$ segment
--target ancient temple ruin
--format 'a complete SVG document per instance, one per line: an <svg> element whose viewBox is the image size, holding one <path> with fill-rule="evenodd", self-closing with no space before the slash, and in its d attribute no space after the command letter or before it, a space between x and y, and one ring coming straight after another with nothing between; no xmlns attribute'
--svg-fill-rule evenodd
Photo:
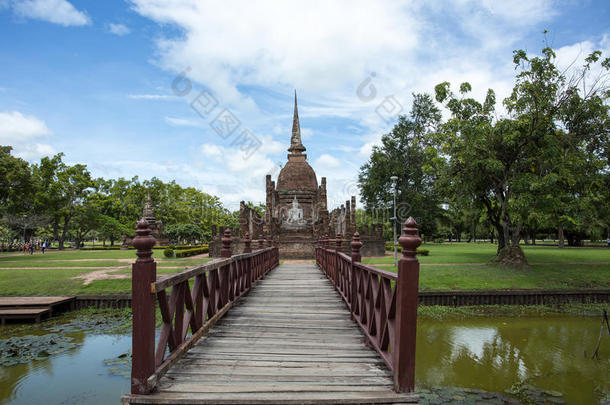
<svg viewBox="0 0 610 405"><path fill-rule="evenodd" d="M147 197L146 202L143 209L142 218L147 221L151 230L152 236L156 239L155 246L169 246L169 241L163 234L163 224L161 220L157 220L155 214L150 195L150 191L147 191ZM128 249L132 243L132 239L123 234L123 241L121 249Z"/></svg>
<svg viewBox="0 0 610 405"><path fill-rule="evenodd" d="M233 245L240 252L242 244L241 240L247 231L252 239L269 239L279 243L280 258L300 258L305 259L314 258L315 245L320 238L327 236L333 238L342 234L344 241L344 251L349 253L349 243L356 230L356 200L354 196L343 205L329 213L327 203L326 177L322 177L319 184L315 172L307 161L306 148L302 142L296 95L295 93L292 133L287 158L287 162L278 175L277 181L273 181L271 175L266 175L266 198L264 218L242 202L240 206L240 228L239 237L235 238ZM364 256L376 256L384 254L384 244L381 225L361 229L361 239L364 244L361 251ZM210 254L217 256L220 252L220 235L217 234L211 244Z"/></svg>

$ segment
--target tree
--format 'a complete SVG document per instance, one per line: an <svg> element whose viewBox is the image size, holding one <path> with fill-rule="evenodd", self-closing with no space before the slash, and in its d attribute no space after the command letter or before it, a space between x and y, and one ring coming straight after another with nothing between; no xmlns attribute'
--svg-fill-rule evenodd
<svg viewBox="0 0 610 405"><path fill-rule="evenodd" d="M35 187L30 168L28 163L22 159L15 157L11 155L12 147L8 146L0 146L0 216L8 214L15 215L19 215L30 212L32 208L32 197Z"/></svg>
<svg viewBox="0 0 610 405"><path fill-rule="evenodd" d="M61 160L64 154L60 153L51 158L46 157L42 158L40 164L34 166L34 173L39 183L36 198L37 211L45 213L49 216L51 229L55 238L59 244L59 249L63 249L66 238L68 234L70 223L85 199L91 191L91 188L94 184L85 165L79 164L72 166L66 164Z"/></svg>
<svg viewBox="0 0 610 405"><path fill-rule="evenodd" d="M197 226L193 224L188 224L181 223L177 224L172 224L166 227L164 234L173 242L178 243L182 242L187 243L193 243L201 240L203 235L203 231Z"/></svg>
<svg viewBox="0 0 610 405"><path fill-rule="evenodd" d="M436 219L440 214L441 199L434 185L442 168L443 161L439 157L431 136L437 130L441 120L441 113L430 96L425 94L414 94L413 104L409 116L400 116L399 120L390 133L383 135L380 146L374 146L369 160L361 167L358 180L362 199L367 210L392 210L393 194L391 176L397 176L397 215L399 221L403 221L409 216L415 217L423 234L430 235L436 231Z"/></svg>
<svg viewBox="0 0 610 405"><path fill-rule="evenodd" d="M533 209L543 212L551 207L556 211L563 211L562 204L549 204L549 196L566 189L581 202L584 194L571 186L563 172L567 159L578 161L578 155L589 147L589 157L601 155L600 146L608 143L599 137L608 132L608 110L604 103L609 95L600 81L583 92L580 87L586 75L575 75L569 80L555 66L555 53L549 48L544 48L541 56L530 57L523 51L515 51L513 61L519 72L511 95L503 101L509 116L495 119L495 93L490 89L483 104L465 96L472 88L467 82L460 85L460 96L453 95L447 82L436 85L436 99L447 107L452 116L444 125L439 138L443 153L447 157L449 169L444 179L452 185L452 190L484 205L488 219L498 232L498 262L518 266L527 265L519 244L522 230ZM567 142L570 146L566 150L564 132L583 138L580 142ZM595 51L587 60L586 70L600 58ZM606 70L610 65L607 60L600 64Z"/></svg>

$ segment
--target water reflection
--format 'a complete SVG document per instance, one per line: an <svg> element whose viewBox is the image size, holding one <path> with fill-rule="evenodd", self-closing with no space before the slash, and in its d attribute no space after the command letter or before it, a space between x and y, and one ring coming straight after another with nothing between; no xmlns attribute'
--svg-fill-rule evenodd
<svg viewBox="0 0 610 405"><path fill-rule="evenodd" d="M600 319L562 316L519 318L482 318L448 321L419 320L415 377L419 388L442 386L479 388L488 391L503 392L520 381L542 389L562 392L567 403L578 404L598 403L600 398L610 393L610 338L605 337L600 348L600 360L591 360L591 355L599 337ZM115 358L131 349L130 335L90 335L80 332L68 334L82 345L63 353L51 356L47 359L9 367L0 367L0 404L108 404L119 403L120 397L129 390L129 379L111 375L103 359Z"/></svg>
<svg viewBox="0 0 610 405"><path fill-rule="evenodd" d="M103 360L117 356L128 351L131 345L131 337L123 335L97 335L87 336L83 336L83 344L67 352L51 356L47 359L9 367L0 367L0 404L106 404L119 403L121 395L129 391L129 380L122 377L111 375Z"/></svg>
<svg viewBox="0 0 610 405"><path fill-rule="evenodd" d="M610 392L610 342L608 338L600 351L600 360L590 360L591 354L599 336L599 320L595 318L561 317L536 317L532 318L488 318L442 322L423 320L419 323L416 368L417 381L420 387L450 386L470 387L502 392L516 383L524 382L542 389L562 392L567 403L597 403L601 395Z"/></svg>

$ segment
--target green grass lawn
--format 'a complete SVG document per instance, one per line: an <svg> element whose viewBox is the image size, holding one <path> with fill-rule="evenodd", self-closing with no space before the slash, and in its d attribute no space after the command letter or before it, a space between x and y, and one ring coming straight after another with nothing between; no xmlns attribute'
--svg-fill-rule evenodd
<svg viewBox="0 0 610 405"><path fill-rule="evenodd" d="M431 243L422 246L430 251L430 256L418 256L420 262L428 265L420 267L420 290L474 290L497 289L610 289L610 264L585 264L589 262L610 262L610 249L596 248L561 248L546 246L523 246L524 250L531 267L525 270L508 269L489 264L495 254L496 246L488 243L469 244L465 243L453 243L435 244ZM102 269L115 268L110 274L131 275L131 263L123 259L135 259L135 250L89 251L68 250L62 252L52 251L44 255L38 252L32 256L20 254L0 254L0 295L61 295L114 294L131 293L131 279L110 279L96 280L85 286L82 279L74 279L75 276ZM164 259L162 250L156 250L153 256L157 262L157 275L176 273L212 259L206 258ZM365 258L362 262L375 264L384 269L394 271L392 255L379 258ZM471 266L466 263L477 263L481 265Z"/></svg>
<svg viewBox="0 0 610 405"><path fill-rule="evenodd" d="M131 279L110 279L96 280L84 286L83 280L73 277L95 271L108 270L110 275L131 275L131 261L136 259L135 250L122 251L118 250L96 251L65 250L67 251L51 251L43 255L39 251L33 255L27 255L11 253L0 254L0 295L7 296L20 295L24 296L35 295L83 295L122 294L131 292ZM153 256L157 262L157 275L175 273L213 259L203 258L165 259L162 250L155 250Z"/></svg>
<svg viewBox="0 0 610 405"><path fill-rule="evenodd" d="M513 289L610 289L610 265L588 265L584 268L580 266L567 264L560 264L556 265L533 265L528 269L521 270L505 268L491 265L479 266L452 265L448 266L420 266L420 290L424 291L441 290L490 290ZM377 266L388 271L396 272L395 266Z"/></svg>
<svg viewBox="0 0 610 405"><path fill-rule="evenodd" d="M421 264L465 263L489 263L496 253L496 245L488 243L445 243L441 244L427 243L420 247L430 251L429 256L417 256ZM610 262L610 249L604 248L567 248L561 249L551 246L521 246L530 264L543 263L601 262ZM363 258L363 263L372 264L393 264L394 260L393 255L373 258Z"/></svg>

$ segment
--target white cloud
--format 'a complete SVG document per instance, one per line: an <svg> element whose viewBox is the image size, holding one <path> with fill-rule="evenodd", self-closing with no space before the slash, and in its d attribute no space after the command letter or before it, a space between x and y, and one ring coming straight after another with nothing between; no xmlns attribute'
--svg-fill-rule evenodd
<svg viewBox="0 0 610 405"><path fill-rule="evenodd" d="M38 143L32 143L28 144L20 144L14 145L15 155L25 160L30 161L35 161L39 159L44 156L51 156L57 153L55 149L51 145Z"/></svg>
<svg viewBox="0 0 610 405"><path fill-rule="evenodd" d="M18 15L27 18L37 19L65 26L79 26L92 24L87 14L76 9L71 3L66 0L20 0L12 2L13 10Z"/></svg>
<svg viewBox="0 0 610 405"><path fill-rule="evenodd" d="M217 160L222 158L223 154L223 152L220 147L214 144L203 144L201 147L201 151L203 155L209 158Z"/></svg>
<svg viewBox="0 0 610 405"><path fill-rule="evenodd" d="M129 28L123 24L118 24L110 23L108 27L109 32L116 35L121 36L129 34L131 32Z"/></svg>
<svg viewBox="0 0 610 405"><path fill-rule="evenodd" d="M156 94L128 94L127 97L131 99L135 99L154 100L172 100L177 99L177 97L172 95Z"/></svg>
<svg viewBox="0 0 610 405"><path fill-rule="evenodd" d="M229 103L242 98L236 84L248 84L279 87L323 90L360 80L364 71L370 70L378 60L385 64L403 53L413 49L419 40L417 32L418 21L403 11L409 4L396 2L341 1L300 4L289 2L255 4L245 1L231 8L216 2L183 1L179 3L159 0L134 0L134 7L137 12L160 23L174 24L184 29L184 36L163 39L158 42L163 66L178 73L188 66L192 69L189 76L208 86Z"/></svg>
<svg viewBox="0 0 610 405"><path fill-rule="evenodd" d="M173 126L192 127L202 127L205 121L187 118L173 117L171 117L167 116L165 117L164 118L165 122Z"/></svg>
<svg viewBox="0 0 610 405"><path fill-rule="evenodd" d="M10 112L0 112L0 142L7 143L13 143L26 142L39 137L50 135L51 132L43 121L33 116L24 115L17 111L12 111Z"/></svg>
<svg viewBox="0 0 610 405"><path fill-rule="evenodd" d="M36 140L51 135L51 132L43 121L33 116L25 115L17 111L0 112L0 144L13 146L15 155L30 161L35 160L43 156L52 155L56 153L53 147L47 144L37 142Z"/></svg>
<svg viewBox="0 0 610 405"><path fill-rule="evenodd" d="M340 161L336 158L328 154L321 154L316 160L314 165L319 166L327 168L335 168L340 166L341 165Z"/></svg>

